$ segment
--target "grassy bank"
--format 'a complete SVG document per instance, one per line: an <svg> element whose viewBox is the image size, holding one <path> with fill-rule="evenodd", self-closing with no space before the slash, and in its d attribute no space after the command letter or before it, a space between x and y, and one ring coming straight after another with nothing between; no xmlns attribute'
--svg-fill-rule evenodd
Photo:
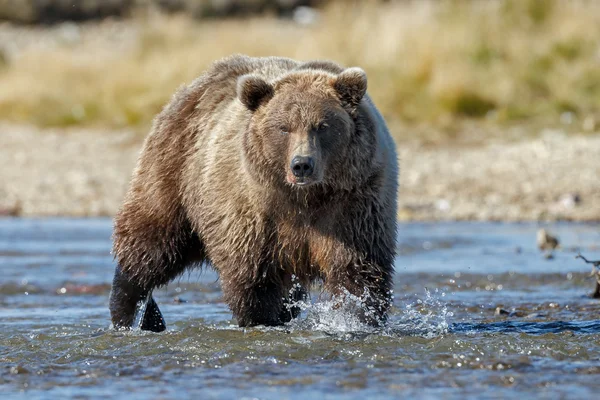
<svg viewBox="0 0 600 400"><path fill-rule="evenodd" d="M431 127L450 134L466 124L493 126L516 123L534 123L549 126L569 124L578 130L597 131L600 119L600 1L507 0L503 1L430 1L392 2L375 6L367 1L351 7L345 2L332 4L322 11L317 22L307 26L268 16L233 20L194 20L190 17L143 14L127 20L43 28L1 26L0 30L16 41L4 45L0 60L0 120L31 123L42 127L57 126L139 127L142 131L178 86L192 80L213 60L237 52L253 55L281 55L300 59L329 58L348 65L361 65L369 75L369 91L393 126Z"/></svg>

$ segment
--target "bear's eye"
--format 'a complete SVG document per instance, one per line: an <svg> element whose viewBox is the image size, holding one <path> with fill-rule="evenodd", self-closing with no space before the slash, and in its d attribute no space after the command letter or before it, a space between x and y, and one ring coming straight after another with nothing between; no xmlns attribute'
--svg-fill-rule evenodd
<svg viewBox="0 0 600 400"><path fill-rule="evenodd" d="M322 132L326 130L330 126L326 123L323 122L319 124L316 129L318 132Z"/></svg>
<svg viewBox="0 0 600 400"><path fill-rule="evenodd" d="M286 127L280 127L279 130L282 135L287 135L289 133L289 129Z"/></svg>

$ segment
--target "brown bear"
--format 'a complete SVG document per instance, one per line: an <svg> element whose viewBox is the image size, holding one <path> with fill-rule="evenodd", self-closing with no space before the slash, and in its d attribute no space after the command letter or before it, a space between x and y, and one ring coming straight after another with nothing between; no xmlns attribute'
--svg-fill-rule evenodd
<svg viewBox="0 0 600 400"><path fill-rule="evenodd" d="M298 62L287 58L257 58L235 55L216 62L190 85L179 90L155 120L140 157L125 201L114 222L114 253L117 263L110 301L113 327L163 331L166 323L151 295L153 289L167 284L190 266L211 265L219 274L225 299L240 326L280 325L297 316L299 310L290 304L304 296L311 282L318 279L330 294L341 297L350 294L361 298L360 317L374 326L384 322L390 305L395 244L398 165L395 146L383 119L367 94L367 77L361 68L343 68L329 61Z"/></svg>

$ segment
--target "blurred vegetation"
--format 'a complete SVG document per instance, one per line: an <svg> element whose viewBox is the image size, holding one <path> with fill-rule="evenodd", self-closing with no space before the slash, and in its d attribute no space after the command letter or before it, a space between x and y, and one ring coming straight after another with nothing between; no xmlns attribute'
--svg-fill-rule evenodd
<svg viewBox="0 0 600 400"><path fill-rule="evenodd" d="M597 131L600 115L600 2L581 0L423 1L330 1L307 19L291 13L285 17L261 14L246 17L198 19L187 13L168 14L134 10L128 19L69 26L69 40L63 40L64 27L21 28L56 40L42 46L24 46L21 51L0 50L0 119L48 126L91 125L105 127L146 127L178 86L195 78L214 60L232 53L243 53L255 56L278 55L301 59L325 58L363 67L369 75L369 92L392 125L429 126L450 132L465 122L495 126L514 123L536 123L548 126L574 122L588 130ZM186 10L191 4L210 3L197 0L173 0L171 9ZM11 0L0 0L1 5Z"/></svg>
<svg viewBox="0 0 600 400"><path fill-rule="evenodd" d="M93 19L116 15L119 16L125 15L131 8L135 0L0 0L0 19L4 19L20 23L37 23L42 22L46 23L64 20L78 20Z"/></svg>
<svg viewBox="0 0 600 400"><path fill-rule="evenodd" d="M19 23L52 23L69 20L76 21L95 19L111 16L125 16L142 8L153 7L166 12L184 12L192 16L201 18L240 15L269 11L284 12L299 6L313 6L325 2L322 0L0 0L0 19L8 20Z"/></svg>

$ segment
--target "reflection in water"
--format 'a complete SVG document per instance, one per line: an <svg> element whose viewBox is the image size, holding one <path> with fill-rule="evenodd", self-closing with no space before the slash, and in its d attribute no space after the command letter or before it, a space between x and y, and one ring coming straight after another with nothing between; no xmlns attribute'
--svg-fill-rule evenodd
<svg viewBox="0 0 600 400"><path fill-rule="evenodd" d="M545 260L536 248L534 224L486 224L476 223L406 224L401 226L392 311L387 327L374 329L360 323L349 310L359 304L350 302L341 307L315 288L309 300L299 303L303 315L284 327L239 329L222 299L217 276L209 270L192 272L154 294L168 323L169 331L159 334L138 331L118 332L109 329L108 298L114 265L110 252L110 220L40 220L0 219L0 263L3 269L0 284L0 386L9 397L23 393L32 398L77 397L104 398L127 393L132 399L188 397L211 398L404 398L480 398L484 395L595 398L600 388L600 301L588 297L593 288L588 269L574 258L579 249L592 259L599 259L600 227L591 225L561 224L551 227L560 236L563 249L556 252L554 260Z"/></svg>

